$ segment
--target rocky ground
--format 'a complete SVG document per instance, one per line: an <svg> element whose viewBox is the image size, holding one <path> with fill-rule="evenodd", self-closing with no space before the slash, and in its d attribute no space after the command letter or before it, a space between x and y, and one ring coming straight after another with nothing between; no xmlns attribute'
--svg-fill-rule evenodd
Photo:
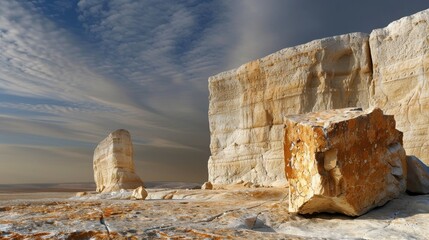
<svg viewBox="0 0 429 240"><path fill-rule="evenodd" d="M411 196L405 194L382 207L373 210L367 214L357 218L346 217L342 215L322 214L307 216L296 215L288 213L287 188L242 188L211 190L187 189L148 189L149 195L146 201L120 199L130 197L128 192L99 195L91 193L81 197L63 198L54 198L53 194L47 195L48 199L30 199L10 200L12 195L8 193L9 199L0 200L0 239L140 239L144 238L167 239L324 239L429 239L429 195ZM70 196L63 193L59 197ZM43 194L35 194L36 198ZM1 195L0 198L5 199L5 195Z"/></svg>

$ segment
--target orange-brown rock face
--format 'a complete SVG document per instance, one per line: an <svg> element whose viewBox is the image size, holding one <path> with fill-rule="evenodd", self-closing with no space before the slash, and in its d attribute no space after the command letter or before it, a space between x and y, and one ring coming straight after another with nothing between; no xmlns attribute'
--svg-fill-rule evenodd
<svg viewBox="0 0 429 240"><path fill-rule="evenodd" d="M402 133L395 129L395 121L393 116L387 116L379 109L365 111L349 108L286 117L285 143L284 150L286 176L289 182L289 211L294 212L305 213L326 212L338 212L353 216L360 215L377 206L381 206L391 199L396 197L406 189L406 156L402 144Z"/></svg>
<svg viewBox="0 0 429 240"><path fill-rule="evenodd" d="M130 133L124 129L120 129L113 132L97 146L94 152L93 163L94 175L94 179L97 186L96 192L108 192L117 191L121 189L133 189L142 186L143 183L139 176L134 172L133 149Z"/></svg>
<svg viewBox="0 0 429 240"><path fill-rule="evenodd" d="M225 184L236 183L241 181L264 185L277 185L286 184L284 173L283 144L283 115L304 113L335 108L354 107L368 107L368 85L371 78L371 65L368 42L368 35L360 33L352 33L313 41L296 47L287 48L258 60L245 64L238 68L209 78L210 101L209 108L209 121L211 137L211 156L208 163L209 175L209 181L215 184Z"/></svg>

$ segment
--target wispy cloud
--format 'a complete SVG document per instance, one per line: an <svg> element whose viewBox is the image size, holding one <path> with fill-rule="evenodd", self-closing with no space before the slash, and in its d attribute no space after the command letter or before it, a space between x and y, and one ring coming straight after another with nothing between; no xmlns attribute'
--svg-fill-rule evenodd
<svg viewBox="0 0 429 240"><path fill-rule="evenodd" d="M85 30L80 37L53 21L58 15L44 16L37 4L44 4L43 0L27 4L11 1L0 2L0 60L0 94L3 100L0 104L1 118L0 132L4 133L0 140L0 146L7 147L9 152L19 149L10 146L26 147L34 153L53 158L53 148L45 148L51 144L61 149L69 145L82 147L89 151L109 132L119 128L130 129L137 149L150 149L151 154L144 154L149 161L157 159L158 153L169 149L173 151L198 152L196 161L205 161L207 157L208 136L206 131L207 77L222 68L220 57L223 42L214 36L222 21L221 16L215 14L222 6L209 1L201 3L197 1L191 2L170 3L134 1L118 1L102 3L98 1L79 1L76 7L79 14L79 20ZM87 154L84 159L74 160L85 164L93 158ZM57 161L68 164L70 157L58 157ZM162 163L165 159L158 159Z"/></svg>
<svg viewBox="0 0 429 240"><path fill-rule="evenodd" d="M136 145L138 164L148 176L159 170L167 177L172 174L183 179L195 172L201 180L204 175L208 152L209 137L207 115L208 96L207 81L209 76L286 47L302 43L319 37L359 30L369 24L361 21L345 22L330 30L339 17L348 19L348 14L330 9L336 3L351 11L356 19L368 10L361 2L350 7L338 0L331 4L311 2L311 7L302 1L260 0L191 0L187 1L123 0L108 1L90 0L34 0L24 1L2 0L0 4L0 126L1 175L12 177L8 169L26 163L31 164L31 155L41 163L50 165L43 157L56 159L57 163L48 167L53 171L61 166L88 167L92 159L92 152L95 145L111 131L122 128L130 130ZM417 0L410 0L406 7L411 8L422 5ZM89 170L79 175L88 179ZM152 166L155 170L148 171L144 166ZM374 19L380 14L368 14ZM9 159L21 159L12 164ZM403 3L395 0L396 7ZM73 155L74 149L79 154Z"/></svg>
<svg viewBox="0 0 429 240"><path fill-rule="evenodd" d="M131 92L141 106L160 111L165 114L182 110L193 105L192 100L181 104L180 108L175 107L167 108L171 105L158 105L159 96L163 97L171 93L171 103L184 99L182 93L191 94L197 91L207 93L207 81L208 74L213 74L222 69L226 64L222 62L226 43L222 38L228 38L222 32L222 24L226 22L221 13L227 8L218 1L138 1L126 0L106 2L82 0L78 4L80 15L80 19L90 34L99 41L98 48L106 58L105 65L110 67L101 69L105 73L118 79L125 85L139 85L138 92ZM191 107L186 111L192 111Z"/></svg>

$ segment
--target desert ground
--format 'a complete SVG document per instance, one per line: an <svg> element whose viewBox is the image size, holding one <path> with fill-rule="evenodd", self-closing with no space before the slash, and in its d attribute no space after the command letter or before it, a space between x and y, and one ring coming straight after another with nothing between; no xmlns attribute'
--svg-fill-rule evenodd
<svg viewBox="0 0 429 240"><path fill-rule="evenodd" d="M39 192L0 193L0 239L429 239L429 195L414 196L405 194L381 207L377 208L362 216L354 218L338 214L297 215L288 212L288 188L254 188L239 184L215 190L197 190L198 184L188 184L156 183L146 188L149 194L146 200L129 200L130 192L124 191L106 194L98 194L89 191L85 196L76 197L74 192Z"/></svg>

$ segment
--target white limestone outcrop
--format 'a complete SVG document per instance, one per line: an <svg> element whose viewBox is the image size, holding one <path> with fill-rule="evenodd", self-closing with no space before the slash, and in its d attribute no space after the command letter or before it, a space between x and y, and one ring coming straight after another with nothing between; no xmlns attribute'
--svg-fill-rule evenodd
<svg viewBox="0 0 429 240"><path fill-rule="evenodd" d="M258 60L245 64L238 68L209 78L210 101L209 106L209 121L211 137L210 149L212 153L208 163L209 175L209 181L215 184L224 184L235 183L241 180L263 185L281 185L286 183L284 171L283 144L283 116L327 109L359 106L368 107L368 86L371 79L371 65L368 41L368 35L361 33L352 33L313 41L303 45L285 49Z"/></svg>
<svg viewBox="0 0 429 240"><path fill-rule="evenodd" d="M371 54L373 65L373 78L371 88L371 99L372 105L382 108L388 114L394 115L397 122L398 129L404 133L404 147L409 155L414 155L429 165L429 51L429 43L428 39L429 31L429 10L426 10L390 23L386 28L378 29L371 32L369 43L370 41Z"/></svg>
<svg viewBox="0 0 429 240"><path fill-rule="evenodd" d="M104 192L102 193L117 191L121 189L134 189L143 185L143 183L139 176L135 173L133 157L133 148L131 140L130 133L124 129L120 129L109 134L108 137L99 143L94 152L93 162L94 178L97 187L96 192Z"/></svg>
<svg viewBox="0 0 429 240"><path fill-rule="evenodd" d="M429 9L391 23L386 28L374 30L369 37L363 33L354 33L317 40L295 47L287 48L260 59L245 64L236 69L221 73L209 78L209 123L211 138L210 148L211 152L208 165L209 181L215 184L229 184L244 181L264 185L285 185L284 163L282 138L283 134L283 116L322 110L350 107L379 107L387 114L395 116L398 129L404 133L403 145L408 155L414 155L429 165L429 52L429 42L427 38L429 26Z"/></svg>

